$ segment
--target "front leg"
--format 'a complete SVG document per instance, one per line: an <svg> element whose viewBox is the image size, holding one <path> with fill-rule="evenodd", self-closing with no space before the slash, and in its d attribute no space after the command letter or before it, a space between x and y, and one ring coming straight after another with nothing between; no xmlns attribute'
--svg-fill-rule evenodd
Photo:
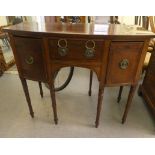
<svg viewBox="0 0 155 155"><path fill-rule="evenodd" d="M123 86L120 86L119 92L117 100L118 104L120 102L123 89Z"/></svg>
<svg viewBox="0 0 155 155"><path fill-rule="evenodd" d="M20 78L23 88L25 95L28 105L31 117L33 118L34 116L33 108L32 107L30 98L29 93L29 92L26 80L25 78L20 77Z"/></svg>
<svg viewBox="0 0 155 155"><path fill-rule="evenodd" d="M89 88L89 92L88 93L90 97L92 93L92 82L93 76L93 72L94 71L90 70L90 75Z"/></svg>
<svg viewBox="0 0 155 155"><path fill-rule="evenodd" d="M124 124L126 120L129 109L131 105L134 94L136 89L137 85L134 85L130 87L130 89L127 102L124 113L122 119L122 124Z"/></svg>
<svg viewBox="0 0 155 155"><path fill-rule="evenodd" d="M57 109L56 104L55 94L54 85L54 78L49 82L50 96L51 94L52 105L54 117L54 120L55 124L58 124ZM53 75L53 77L54 77L54 76Z"/></svg>
<svg viewBox="0 0 155 155"><path fill-rule="evenodd" d="M97 111L96 118L95 127L97 128L99 126L99 122L102 105L103 97L104 90L104 86L102 86L101 81L99 85L98 99Z"/></svg>

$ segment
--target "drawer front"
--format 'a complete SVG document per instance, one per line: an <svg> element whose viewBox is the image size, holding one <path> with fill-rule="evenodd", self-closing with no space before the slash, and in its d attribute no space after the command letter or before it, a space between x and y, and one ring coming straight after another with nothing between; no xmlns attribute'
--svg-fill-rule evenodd
<svg viewBox="0 0 155 155"><path fill-rule="evenodd" d="M50 57L51 59L58 60L67 60L65 61L72 60L80 60L101 61L101 56L103 51L104 43L103 41L95 40L82 40L67 38L60 39L60 38L54 38L50 39L49 39Z"/></svg>
<svg viewBox="0 0 155 155"><path fill-rule="evenodd" d="M140 59L143 46L143 42L112 42L110 46L109 59L107 76L106 81L107 84L116 84L125 83L123 84L133 83L136 73Z"/></svg>
<svg viewBox="0 0 155 155"><path fill-rule="evenodd" d="M21 37L14 37L15 45L16 49L16 53L18 60L20 64L19 64L22 71L22 76L26 77L24 78L40 81L46 81L45 67L43 62L43 46L42 41L41 39Z"/></svg>

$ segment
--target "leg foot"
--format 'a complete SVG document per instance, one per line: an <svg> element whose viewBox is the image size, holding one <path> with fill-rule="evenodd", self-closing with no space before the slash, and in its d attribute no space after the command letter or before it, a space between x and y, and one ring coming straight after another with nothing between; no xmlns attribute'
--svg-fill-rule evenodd
<svg viewBox="0 0 155 155"><path fill-rule="evenodd" d="M30 117L34 118L34 112L29 114L32 116Z"/></svg>
<svg viewBox="0 0 155 155"><path fill-rule="evenodd" d="M26 98L28 105L31 117L33 118L34 116L33 108L32 107L30 98L28 88L27 83L25 78L21 78L20 76L20 79L22 83L23 88Z"/></svg>
<svg viewBox="0 0 155 155"><path fill-rule="evenodd" d="M123 116L122 120L122 124L124 124L126 120L126 118L125 120Z"/></svg>
<svg viewBox="0 0 155 155"><path fill-rule="evenodd" d="M55 124L57 125L58 123L58 119L54 119Z"/></svg>
<svg viewBox="0 0 155 155"><path fill-rule="evenodd" d="M58 124L57 112L56 101L55 96L54 85L54 81L53 81L49 83L50 94L51 94L52 105L54 117L54 120L55 124Z"/></svg>
<svg viewBox="0 0 155 155"><path fill-rule="evenodd" d="M99 88L98 99L97 112L95 125L96 129L99 125L99 122L101 110L103 98L104 89L104 85L102 88L100 84Z"/></svg>
<svg viewBox="0 0 155 155"><path fill-rule="evenodd" d="M132 100L136 89L136 88L135 84L134 86L131 86L129 93L127 102L124 113L122 119L122 124L124 124L126 120L129 109L131 105Z"/></svg>
<svg viewBox="0 0 155 155"><path fill-rule="evenodd" d="M98 128L99 124L99 122L95 122L95 127Z"/></svg>
<svg viewBox="0 0 155 155"><path fill-rule="evenodd" d="M89 88L89 92L88 93L90 97L92 93L91 87L92 89L92 84L93 72L94 71L90 70L90 77Z"/></svg>
<svg viewBox="0 0 155 155"><path fill-rule="evenodd" d="M120 88L117 100L118 104L120 102L122 93L123 87L124 86L120 86Z"/></svg>
<svg viewBox="0 0 155 155"><path fill-rule="evenodd" d="M40 94L43 99L43 94L42 85L40 81L39 80L38 84L39 82Z"/></svg>

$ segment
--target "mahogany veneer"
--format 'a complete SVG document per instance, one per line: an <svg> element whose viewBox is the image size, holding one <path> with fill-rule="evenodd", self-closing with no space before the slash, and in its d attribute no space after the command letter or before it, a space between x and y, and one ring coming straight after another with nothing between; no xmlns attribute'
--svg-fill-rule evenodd
<svg viewBox="0 0 155 155"><path fill-rule="evenodd" d="M4 31L9 33L9 34L19 74L24 90L30 111L31 116L34 116L29 95L26 79L34 80L39 82L41 96L43 96L41 85L41 82L47 82L49 85L51 96L54 115L54 120L56 124L58 123L54 86L54 72L61 68L68 66L76 66L88 68L94 71L97 75L99 83L99 88L96 121L96 127L98 127L103 97L104 89L107 86L117 86L130 85L131 87L125 111L122 119L122 123L125 122L127 115L140 75L145 56L150 38L154 37L154 33L142 33L138 32L132 27L121 25L117 25L113 24L109 25L81 24L69 24L60 23L50 24L30 23L27 22L5 28Z"/></svg>

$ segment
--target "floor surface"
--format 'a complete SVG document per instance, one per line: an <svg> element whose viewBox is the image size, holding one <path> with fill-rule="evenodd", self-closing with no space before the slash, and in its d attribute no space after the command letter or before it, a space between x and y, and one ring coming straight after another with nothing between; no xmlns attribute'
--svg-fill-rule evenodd
<svg viewBox="0 0 155 155"><path fill-rule="evenodd" d="M142 98L135 94L132 105L129 112L126 123L123 126L121 123L121 118L123 113L127 98L129 87L125 87L120 104L116 103L119 89L120 88L116 87L106 88L105 91L101 115L99 128L94 128L95 121L97 101L98 86L98 82L95 74L93 80L93 90L91 98L88 96L89 74L89 70L83 69L75 68L75 72L72 80L68 87L62 91L56 93L56 97L58 114L59 121L58 126L54 124L49 90L48 90L43 83L44 98L40 98L38 83L33 81L28 81L29 90L35 116L33 120L30 116L25 98L20 80L19 81L18 75L5 73L0 79L0 137L39 137L82 137L80 138L89 137L120 137L124 138L133 137L155 137L155 126L154 121L147 109Z"/></svg>

